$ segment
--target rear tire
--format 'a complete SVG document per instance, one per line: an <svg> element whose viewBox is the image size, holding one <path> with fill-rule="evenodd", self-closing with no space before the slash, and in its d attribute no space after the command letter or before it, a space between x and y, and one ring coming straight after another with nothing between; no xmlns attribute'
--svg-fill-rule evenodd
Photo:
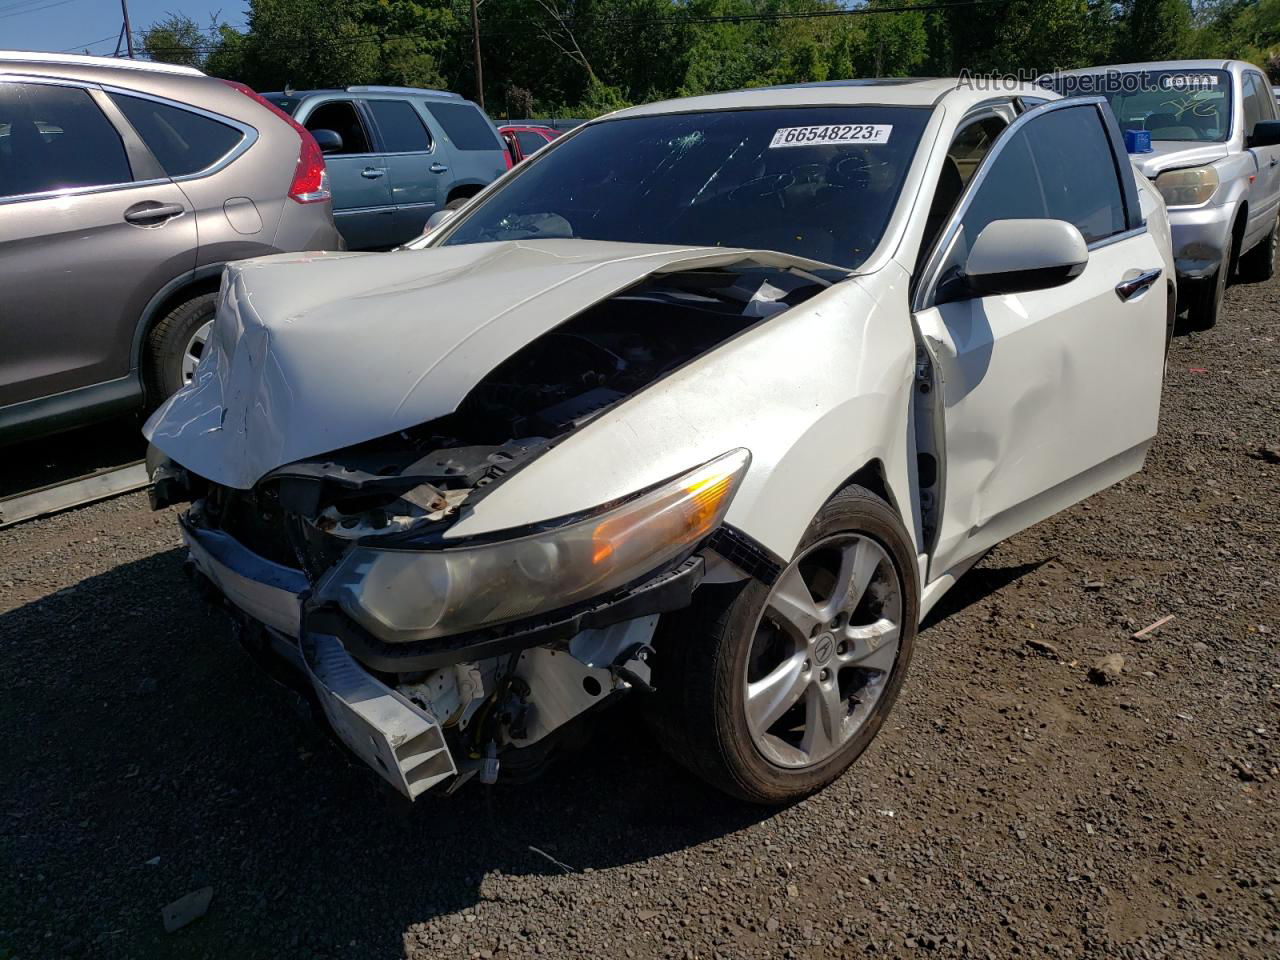
<svg viewBox="0 0 1280 960"><path fill-rule="evenodd" d="M656 694L650 700L650 719L659 743L672 758L721 791L748 802L773 805L790 802L817 791L839 777L870 744L893 705L909 665L919 614L915 552L899 518L885 501L865 488L851 485L825 504L807 530L793 560L771 588L757 581L701 589L692 608L664 620L652 671ZM792 629L803 620L784 621L779 613L798 582L822 616L807 633ZM800 690L776 708L773 690ZM852 587L842 591L847 566ZM826 577L827 590L813 590Z"/></svg>
<svg viewBox="0 0 1280 960"><path fill-rule="evenodd" d="M1255 247L1240 257L1238 267L1238 278L1244 282L1265 282L1274 276L1278 234L1280 230L1280 217L1273 224L1269 234Z"/></svg>
<svg viewBox="0 0 1280 960"><path fill-rule="evenodd" d="M149 333L146 370L146 382L150 399L154 404L163 401L187 383L196 363L203 352L204 343L216 312L217 294L211 292L194 296L175 307L158 322Z"/></svg>

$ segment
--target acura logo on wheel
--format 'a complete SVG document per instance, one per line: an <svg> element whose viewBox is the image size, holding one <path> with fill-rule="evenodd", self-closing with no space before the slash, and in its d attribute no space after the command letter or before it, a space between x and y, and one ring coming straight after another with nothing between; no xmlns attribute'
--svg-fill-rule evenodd
<svg viewBox="0 0 1280 960"><path fill-rule="evenodd" d="M825 663L830 657L833 651L834 643L833 637L829 634L824 634L818 638L814 651L814 657L818 663Z"/></svg>

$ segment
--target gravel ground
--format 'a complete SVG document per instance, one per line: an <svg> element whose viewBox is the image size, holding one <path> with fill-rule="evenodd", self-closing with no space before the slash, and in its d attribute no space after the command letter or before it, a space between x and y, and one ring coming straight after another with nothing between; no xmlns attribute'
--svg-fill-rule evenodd
<svg viewBox="0 0 1280 960"><path fill-rule="evenodd" d="M1220 328L1174 341L1160 438L1143 473L998 547L926 623L904 693L886 728L850 774L817 796L780 812L739 807L693 781L645 743L629 710L608 713L591 746L530 786L467 789L408 806L301 717L230 640L226 618L201 608L184 579L173 512L152 515L140 494L0 532L0 865L0 957L635 957L1019 956L1032 957L1274 957L1280 954L1280 851L1277 784L1280 467L1257 450L1279 445L1280 283L1233 288ZM207 915L172 935L163 929L160 907L208 885L214 892ZM1107 653L1125 658L1115 683L1093 684L1087 671ZM1129 635L1168 614L1177 617L1139 641Z"/></svg>

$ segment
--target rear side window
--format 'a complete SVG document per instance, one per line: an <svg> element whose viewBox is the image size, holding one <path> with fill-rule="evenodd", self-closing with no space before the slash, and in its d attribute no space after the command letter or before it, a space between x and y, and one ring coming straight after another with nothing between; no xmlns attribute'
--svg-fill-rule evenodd
<svg viewBox="0 0 1280 960"><path fill-rule="evenodd" d="M542 147L547 145L547 141L542 137L535 133L524 131L520 131L515 134L520 144L523 154L527 156Z"/></svg>
<svg viewBox="0 0 1280 960"><path fill-rule="evenodd" d="M126 183L133 179L121 136L84 89L55 85L0 82L0 196L11 197L54 190Z"/></svg>
<svg viewBox="0 0 1280 960"><path fill-rule="evenodd" d="M193 112L144 98L112 93L112 98L169 176L176 177L193 174L211 167L235 148L243 138L242 132L234 127Z"/></svg>
<svg viewBox="0 0 1280 960"><path fill-rule="evenodd" d="M994 160L963 219L964 235L970 246L984 227L996 219L1044 218L1064 220L1076 226L1088 244L1126 230L1126 216L1122 192L1111 148L1097 111L1091 105L1054 110L1035 119L1014 133Z"/></svg>
<svg viewBox="0 0 1280 960"><path fill-rule="evenodd" d="M393 100L371 100L368 104L382 138L387 153L425 152L431 148L430 137L421 119L411 104L405 101Z"/></svg>
<svg viewBox="0 0 1280 960"><path fill-rule="evenodd" d="M429 101L424 104L432 115L441 125L455 148L462 150L498 150L503 149L488 122L476 107L466 103L453 103Z"/></svg>

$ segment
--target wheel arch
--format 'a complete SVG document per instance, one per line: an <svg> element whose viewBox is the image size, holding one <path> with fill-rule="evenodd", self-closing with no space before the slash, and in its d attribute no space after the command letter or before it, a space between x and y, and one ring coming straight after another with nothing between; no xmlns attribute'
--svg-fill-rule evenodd
<svg viewBox="0 0 1280 960"><path fill-rule="evenodd" d="M446 199L446 203L451 202L457 199L468 199L476 195L488 185L479 181L472 181L468 180L455 183L450 189Z"/></svg>
<svg viewBox="0 0 1280 960"><path fill-rule="evenodd" d="M130 354L131 373L136 374L142 367L145 357L147 335L158 320L166 315L180 303L192 297L218 291L225 263L217 263L199 267L168 282L152 297L142 312L135 327Z"/></svg>

